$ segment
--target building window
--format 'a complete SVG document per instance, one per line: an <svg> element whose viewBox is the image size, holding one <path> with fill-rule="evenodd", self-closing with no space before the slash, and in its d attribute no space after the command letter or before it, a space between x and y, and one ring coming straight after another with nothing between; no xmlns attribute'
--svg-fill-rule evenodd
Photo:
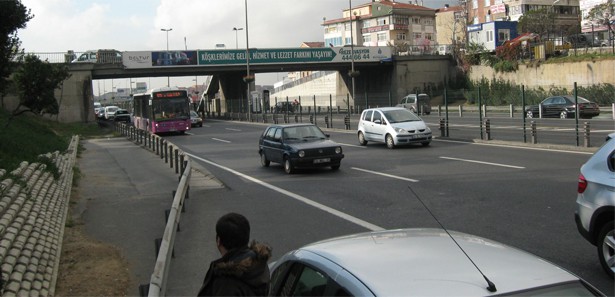
<svg viewBox="0 0 615 297"><path fill-rule="evenodd" d="M387 24L386 19L387 18L379 18L377 21L378 26L386 25Z"/></svg>
<svg viewBox="0 0 615 297"><path fill-rule="evenodd" d="M490 5L490 0L484 0L484 7L489 7Z"/></svg>
<svg viewBox="0 0 615 297"><path fill-rule="evenodd" d="M398 32L396 35L396 39L399 40L406 40L406 33Z"/></svg>
<svg viewBox="0 0 615 297"><path fill-rule="evenodd" d="M394 24L404 25L408 25L409 23L409 21L407 17L394 17Z"/></svg>
<svg viewBox="0 0 615 297"><path fill-rule="evenodd" d="M351 29L350 23L345 23L344 25L345 31L350 31Z"/></svg>
<svg viewBox="0 0 615 297"><path fill-rule="evenodd" d="M371 34L365 34L367 35L363 35L363 41L366 43L370 43L371 41Z"/></svg>
<svg viewBox="0 0 615 297"><path fill-rule="evenodd" d="M425 33L425 39L432 41L433 39L433 33Z"/></svg>
<svg viewBox="0 0 615 297"><path fill-rule="evenodd" d="M489 14L488 13L485 17L485 22L490 22L491 20L491 15Z"/></svg>
<svg viewBox="0 0 615 297"><path fill-rule="evenodd" d="M422 34L420 33L415 33L417 32L413 33L413 37L415 40L420 39L422 38Z"/></svg>
<svg viewBox="0 0 615 297"><path fill-rule="evenodd" d="M380 41L386 41L387 39L387 34L385 33L378 33L377 36L377 40Z"/></svg>
<svg viewBox="0 0 615 297"><path fill-rule="evenodd" d="M494 39L493 31L486 31L486 41L488 42L492 42Z"/></svg>
<svg viewBox="0 0 615 297"><path fill-rule="evenodd" d="M473 9L477 9L479 5L478 4L478 0L472 0L472 7Z"/></svg>
<svg viewBox="0 0 615 297"><path fill-rule="evenodd" d="M510 40L510 30L508 29L499 29L498 32L498 38L499 42L503 42L507 40Z"/></svg>
<svg viewBox="0 0 615 297"><path fill-rule="evenodd" d="M369 20L364 20L362 26L362 28L369 28L371 25Z"/></svg>
<svg viewBox="0 0 615 297"><path fill-rule="evenodd" d="M350 37L346 37L345 40L344 46L345 45L350 45L351 43L351 39ZM341 41L341 36L340 38L340 43Z"/></svg>
<svg viewBox="0 0 615 297"><path fill-rule="evenodd" d="M479 24L479 21L477 16L476 15L473 19L473 24Z"/></svg>
<svg viewBox="0 0 615 297"><path fill-rule="evenodd" d="M412 20L413 24L420 24L420 17L412 17Z"/></svg>

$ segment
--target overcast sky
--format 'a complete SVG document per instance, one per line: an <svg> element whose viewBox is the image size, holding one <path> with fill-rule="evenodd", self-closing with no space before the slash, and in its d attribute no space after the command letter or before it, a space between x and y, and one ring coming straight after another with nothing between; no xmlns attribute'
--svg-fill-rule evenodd
<svg viewBox="0 0 615 297"><path fill-rule="evenodd" d="M168 34L169 49L212 49L217 44L224 44L233 50L236 46L236 32L233 28L245 28L241 31L237 31L237 47L246 48L246 36L245 1L241 0L21 0L34 16L25 29L18 32L19 37L26 52L63 52L70 50L81 52L91 49L116 49L121 51L166 50L167 34L160 29L172 29ZM321 25L324 17L328 19L341 18L343 9L349 8L349 0L248 0L248 11L249 47L298 47L303 41L323 41L323 30ZM455 4L458 0L423 0L423 6L435 8L443 7L445 3ZM257 75L257 84L273 84L281 75ZM172 78L172 85L185 86L191 84L190 79ZM370 0L352 0L352 7L372 1ZM152 82L154 88L156 83Z"/></svg>

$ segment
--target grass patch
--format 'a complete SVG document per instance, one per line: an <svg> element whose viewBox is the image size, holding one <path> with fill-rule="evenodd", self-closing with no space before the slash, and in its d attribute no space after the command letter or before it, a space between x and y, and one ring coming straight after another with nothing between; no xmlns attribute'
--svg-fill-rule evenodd
<svg viewBox="0 0 615 297"><path fill-rule="evenodd" d="M107 127L101 127L96 123L73 123L67 124L45 119L28 113L24 114L12 119L8 125L9 114L6 110L0 109L0 153L0 168L5 169L10 172L18 167L21 162L25 161L30 163L37 162L41 162L39 155L56 151L65 152L73 135L79 135L84 138L93 138L100 137L112 134L111 128Z"/></svg>

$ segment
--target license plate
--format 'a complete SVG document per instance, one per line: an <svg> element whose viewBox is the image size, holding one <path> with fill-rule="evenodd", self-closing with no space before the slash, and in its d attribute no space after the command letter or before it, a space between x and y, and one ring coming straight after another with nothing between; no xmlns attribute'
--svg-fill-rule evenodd
<svg viewBox="0 0 615 297"><path fill-rule="evenodd" d="M315 159L314 161L314 164L325 163L326 163L330 162L330 158L323 158L319 159Z"/></svg>

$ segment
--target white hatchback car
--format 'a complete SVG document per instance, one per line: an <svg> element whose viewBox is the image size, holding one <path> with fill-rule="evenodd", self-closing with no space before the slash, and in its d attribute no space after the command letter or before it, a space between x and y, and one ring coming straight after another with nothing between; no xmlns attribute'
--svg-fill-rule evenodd
<svg viewBox="0 0 615 297"><path fill-rule="evenodd" d="M601 292L580 278L565 270L530 253L484 238L463 233L438 229L401 229L369 232L329 239L305 246L286 254L270 265L271 271L270 296L491 296L604 296Z"/></svg>
<svg viewBox="0 0 615 297"><path fill-rule="evenodd" d="M598 254L601 265L610 277L614 277L615 267L615 154L615 132L608 136L605 144L581 167L578 181L577 208L575 215L575 220L578 230L585 239L597 247Z"/></svg>
<svg viewBox="0 0 615 297"><path fill-rule="evenodd" d="M397 146L416 143L420 143L424 146L428 146L432 139L432 133L430 129L422 119L412 112L405 108L401 107L386 107L382 108L375 108L367 109L363 111L359 120L357 135L358 139L360 145L365 145L370 141L384 143L391 149Z"/></svg>

